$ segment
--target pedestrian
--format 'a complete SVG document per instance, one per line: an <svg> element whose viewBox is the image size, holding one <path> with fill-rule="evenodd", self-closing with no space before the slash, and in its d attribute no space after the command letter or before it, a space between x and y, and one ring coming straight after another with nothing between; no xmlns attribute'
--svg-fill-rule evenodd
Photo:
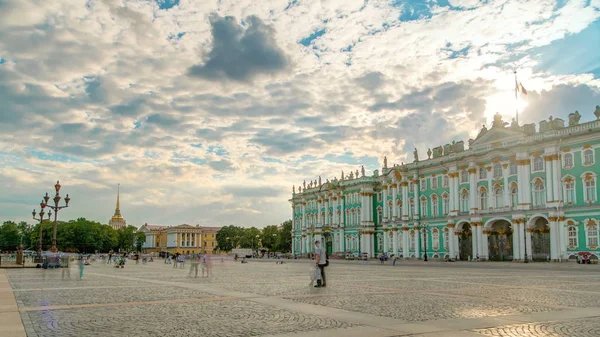
<svg viewBox="0 0 600 337"><path fill-rule="evenodd" d="M326 287L326 278L325 269L328 265L327 253L325 249L320 247L320 241L316 239L315 244L315 252L314 250L315 258L315 262L321 273L321 279L317 280L317 284L313 287L319 288Z"/></svg>
<svg viewBox="0 0 600 337"><path fill-rule="evenodd" d="M80 280L83 279L84 269L84 259L82 255L80 255L79 258L78 262L79 268L79 276Z"/></svg>
<svg viewBox="0 0 600 337"><path fill-rule="evenodd" d="M63 255L61 258L62 275L62 279L68 278L68 279L72 278L70 276L69 257L68 255Z"/></svg>
<svg viewBox="0 0 600 337"><path fill-rule="evenodd" d="M395 266L397 258L398 257L394 254L393 256L392 254L392 265Z"/></svg>
<svg viewBox="0 0 600 337"><path fill-rule="evenodd" d="M198 257L194 257L192 261L190 267L189 276L190 278L195 271L195 276L193 277L197 278L198 274L198 266L200 263L200 258Z"/></svg>
<svg viewBox="0 0 600 337"><path fill-rule="evenodd" d="M112 260L112 253L109 253L109 256L107 264L111 264Z"/></svg>

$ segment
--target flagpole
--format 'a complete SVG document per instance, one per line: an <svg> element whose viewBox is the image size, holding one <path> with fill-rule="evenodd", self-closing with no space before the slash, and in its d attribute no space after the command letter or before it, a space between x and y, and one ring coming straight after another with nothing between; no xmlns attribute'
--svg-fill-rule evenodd
<svg viewBox="0 0 600 337"><path fill-rule="evenodd" d="M516 122L518 126L519 124L519 120L518 101L518 87L517 72L518 71L514 70L515 82L515 90L516 112Z"/></svg>

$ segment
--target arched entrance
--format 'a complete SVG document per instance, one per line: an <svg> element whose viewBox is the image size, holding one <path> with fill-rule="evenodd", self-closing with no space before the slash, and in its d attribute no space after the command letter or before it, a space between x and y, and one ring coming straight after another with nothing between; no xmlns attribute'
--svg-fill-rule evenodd
<svg viewBox="0 0 600 337"><path fill-rule="evenodd" d="M507 220L497 220L492 225L488 237L489 261L509 261L513 260L513 244L512 240L513 236L512 226Z"/></svg>
<svg viewBox="0 0 600 337"><path fill-rule="evenodd" d="M531 239L532 249L532 255L531 257L533 261L539 261L541 262L548 261L550 257L550 228L546 219L542 217L537 218L532 227Z"/></svg>
<svg viewBox="0 0 600 337"><path fill-rule="evenodd" d="M472 236L471 225L468 223L463 223L461 233L459 237L459 260L465 261L469 259L469 257L473 258L472 249Z"/></svg>

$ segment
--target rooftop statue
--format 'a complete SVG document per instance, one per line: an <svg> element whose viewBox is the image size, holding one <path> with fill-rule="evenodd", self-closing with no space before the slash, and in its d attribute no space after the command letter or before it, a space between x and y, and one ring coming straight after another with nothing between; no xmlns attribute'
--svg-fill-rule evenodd
<svg viewBox="0 0 600 337"><path fill-rule="evenodd" d="M293 185L293 194L295 194L295 185Z"/></svg>
<svg viewBox="0 0 600 337"><path fill-rule="evenodd" d="M345 177L344 174L343 169L341 172L341 180L343 181Z"/></svg>
<svg viewBox="0 0 600 337"><path fill-rule="evenodd" d="M570 113L568 116L569 122L568 126L573 126L578 125L581 118L581 116L580 114L576 109L575 113Z"/></svg>
<svg viewBox="0 0 600 337"><path fill-rule="evenodd" d="M596 115L597 120L600 120L600 106L598 105L597 104L594 112L595 117Z"/></svg>
<svg viewBox="0 0 600 337"><path fill-rule="evenodd" d="M359 178L359 170L357 169L355 173L355 177L358 178Z"/></svg>
<svg viewBox="0 0 600 337"><path fill-rule="evenodd" d="M485 124L483 124L482 126L482 130L481 128L480 132L477 137L478 138L484 135L488 130Z"/></svg>
<svg viewBox="0 0 600 337"><path fill-rule="evenodd" d="M515 130L519 128L519 126L515 118L512 118L511 126L510 124L511 129L515 129Z"/></svg>
<svg viewBox="0 0 600 337"><path fill-rule="evenodd" d="M431 159L432 152L430 147L427 152L428 158L429 159Z"/></svg>
<svg viewBox="0 0 600 337"><path fill-rule="evenodd" d="M365 175L365 170L364 166L361 166L361 172L363 178Z"/></svg>
<svg viewBox="0 0 600 337"><path fill-rule="evenodd" d="M387 168L388 166L387 157L387 156L384 156L384 168L388 169Z"/></svg>
<svg viewBox="0 0 600 337"><path fill-rule="evenodd" d="M499 128L504 128L507 123L505 123L502 119L502 115L501 115L498 113L497 112L494 116L493 125L492 123L492 128L498 127Z"/></svg>
<svg viewBox="0 0 600 337"><path fill-rule="evenodd" d="M322 185L321 180L321 176L319 176L318 179L318 186L321 186Z"/></svg>
<svg viewBox="0 0 600 337"><path fill-rule="evenodd" d="M418 151L416 147L413 153L414 157L414 161L417 162L419 161L418 156Z"/></svg>
<svg viewBox="0 0 600 337"><path fill-rule="evenodd" d="M299 193L302 193L302 188L300 185L299 189Z"/></svg>
<svg viewBox="0 0 600 337"><path fill-rule="evenodd" d="M351 171L349 175L349 179L353 179L354 177L354 173Z"/></svg>
<svg viewBox="0 0 600 337"><path fill-rule="evenodd" d="M303 184L304 189L306 189L306 182L304 179Z"/></svg>

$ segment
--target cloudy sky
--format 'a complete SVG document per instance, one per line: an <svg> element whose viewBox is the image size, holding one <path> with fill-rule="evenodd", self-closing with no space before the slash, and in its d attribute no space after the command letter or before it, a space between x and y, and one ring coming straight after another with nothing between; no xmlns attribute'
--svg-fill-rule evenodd
<svg viewBox="0 0 600 337"><path fill-rule="evenodd" d="M518 68L520 79L530 93L520 105L522 122L536 122L549 116L564 117L578 108L584 121L591 120L595 104L600 104L600 0L144 0L0 0L0 219L29 220L31 211L58 178L72 198L71 207L59 214L63 220L82 216L106 223L114 211L117 182L121 184L122 213L130 224L181 224L265 226L289 219L291 189L306 180L339 177L341 170L378 169L385 154L390 164L411 161L413 146L422 152L452 140L468 140L498 111L510 121L515 110L513 69Z"/></svg>

